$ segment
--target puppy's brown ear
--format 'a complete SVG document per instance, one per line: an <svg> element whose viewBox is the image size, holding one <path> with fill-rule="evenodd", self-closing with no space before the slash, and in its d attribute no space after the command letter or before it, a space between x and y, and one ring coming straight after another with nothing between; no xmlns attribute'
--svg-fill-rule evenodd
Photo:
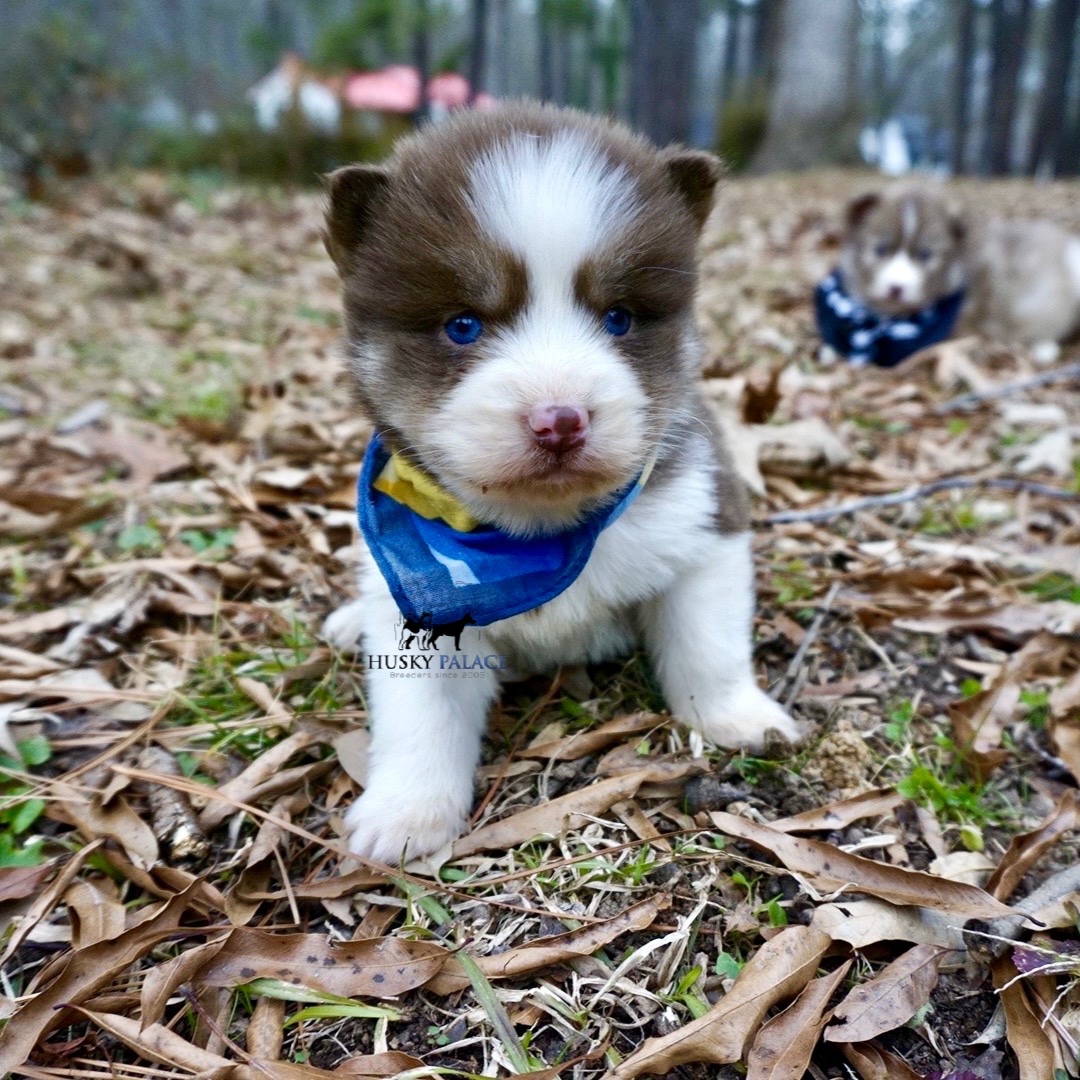
<svg viewBox="0 0 1080 1080"><path fill-rule="evenodd" d="M856 197L848 203L845 212L845 222L847 227L853 229L857 227L871 210L880 203L880 195L875 192L869 192Z"/></svg>
<svg viewBox="0 0 1080 1080"><path fill-rule="evenodd" d="M353 165L337 169L326 177L329 205L327 209L324 241L327 251L340 271L344 270L349 256L361 239L371 219L373 208L390 183L391 172L382 166L368 165Z"/></svg>
<svg viewBox="0 0 1080 1080"><path fill-rule="evenodd" d="M724 173L724 167L720 159L705 151L677 150L666 151L665 162L668 175L687 204L699 229L703 226L712 208L715 190Z"/></svg>

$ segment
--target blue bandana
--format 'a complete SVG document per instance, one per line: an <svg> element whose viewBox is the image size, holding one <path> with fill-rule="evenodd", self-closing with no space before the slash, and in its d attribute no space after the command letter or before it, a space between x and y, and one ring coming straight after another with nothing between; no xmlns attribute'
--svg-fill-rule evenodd
<svg viewBox="0 0 1080 1080"><path fill-rule="evenodd" d="M815 291L815 309L819 331L824 342L858 366L872 364L883 367L892 367L917 351L945 340L953 332L964 298L964 291L960 290L911 315L888 318L874 313L845 291L840 273L838 269L823 280Z"/></svg>
<svg viewBox="0 0 1080 1080"><path fill-rule="evenodd" d="M366 452L358 486L358 515L360 530L405 620L426 628L451 625L487 625L536 608L564 592L580 575L602 530L614 522L636 498L652 466L647 466L635 481L575 527L550 535L519 538L487 525L463 532L439 517L428 518L389 494L380 480L391 458L378 436L373 436Z"/></svg>

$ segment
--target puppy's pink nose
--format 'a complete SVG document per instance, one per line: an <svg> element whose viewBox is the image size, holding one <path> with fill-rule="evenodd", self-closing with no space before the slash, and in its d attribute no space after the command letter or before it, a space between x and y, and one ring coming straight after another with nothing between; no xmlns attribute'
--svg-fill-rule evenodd
<svg viewBox="0 0 1080 1080"><path fill-rule="evenodd" d="M544 448L558 453L562 453L581 446L585 442L589 421L589 413L578 405L557 405L549 404L532 407L528 415L528 422L537 443Z"/></svg>

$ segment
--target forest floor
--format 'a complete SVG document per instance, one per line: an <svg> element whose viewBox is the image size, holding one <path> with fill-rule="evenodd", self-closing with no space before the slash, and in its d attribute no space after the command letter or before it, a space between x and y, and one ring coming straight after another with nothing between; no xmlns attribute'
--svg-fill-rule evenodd
<svg viewBox="0 0 1080 1080"><path fill-rule="evenodd" d="M1076 378L993 396L993 389L1049 371L1006 343L957 340L886 372L819 366L809 290L836 260L842 201L875 181L848 173L729 182L705 243L700 316L708 347L704 387L731 429L741 469L756 493L758 577L757 664L762 681L808 725L807 742L758 757L715 752L698 759L666 717L643 661L561 673L512 688L491 720L472 829L442 864L381 871L344 858L340 817L363 777L365 719L360 666L319 641L320 621L352 594L353 484L369 428L355 413L341 369L336 283L320 242L320 195L239 188L143 174L73 189L48 208L0 192L0 728L1 1069L35 1077L349 1077L438 1074L728 1077L820 1077L984 1079L1074 1075L1080 1028L1080 941L1077 934L1080 744L1080 524ZM969 206L1080 225L1076 186L1006 182L953 188ZM957 477L969 484L811 521L769 520Z"/></svg>

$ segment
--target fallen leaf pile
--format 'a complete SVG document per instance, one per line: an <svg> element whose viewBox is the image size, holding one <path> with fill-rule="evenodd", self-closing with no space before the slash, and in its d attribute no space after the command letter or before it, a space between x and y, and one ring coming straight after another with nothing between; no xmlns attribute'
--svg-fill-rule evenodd
<svg viewBox="0 0 1080 1080"><path fill-rule="evenodd" d="M1075 348L1048 369L1021 347L969 337L943 344L888 372L819 364L808 295L837 257L841 203L872 180L841 174L731 182L705 240L699 320L708 346L702 382L755 497L758 561L757 662L763 683L807 725L804 745L772 744L761 758L694 749L667 717L642 658L511 686L491 722L470 831L432 862L387 868L350 859L341 840L343 812L364 782L366 743L361 666L318 637L324 616L353 595L353 483L369 430L352 405L341 367L336 282L320 244L320 196L144 174L69 189L58 206L29 205L0 187L0 590L0 1070L38 1078L209 1076L242 1080L448 1075L748 1077L752 1080L1047 1080L1076 1075L1080 1034L1080 502L1075 442L1080 425ZM1042 213L1080 231L1074 188L1013 181L955 189L961 199L1008 215Z"/></svg>

